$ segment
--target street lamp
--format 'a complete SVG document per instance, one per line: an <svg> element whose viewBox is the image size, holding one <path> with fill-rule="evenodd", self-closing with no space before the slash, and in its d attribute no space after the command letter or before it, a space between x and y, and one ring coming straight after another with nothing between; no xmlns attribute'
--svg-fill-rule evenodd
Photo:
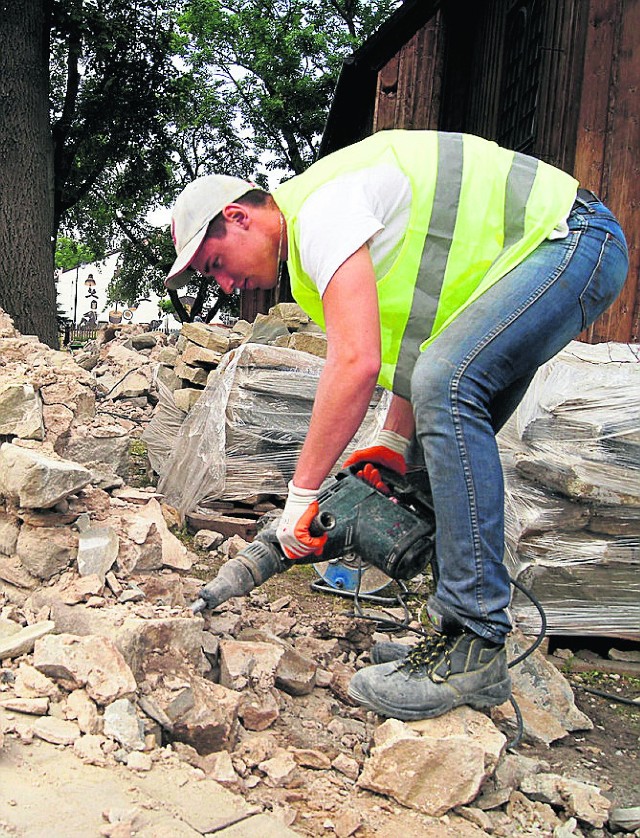
<svg viewBox="0 0 640 838"><path fill-rule="evenodd" d="M74 328L77 324L77 304L78 292L79 270L79 263L76 267L75 285L74 300L74 307L73 316Z"/></svg>

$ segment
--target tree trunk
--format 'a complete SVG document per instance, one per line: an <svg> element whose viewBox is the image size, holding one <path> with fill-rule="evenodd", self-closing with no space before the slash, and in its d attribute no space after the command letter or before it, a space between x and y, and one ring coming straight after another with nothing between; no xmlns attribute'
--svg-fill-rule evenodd
<svg viewBox="0 0 640 838"><path fill-rule="evenodd" d="M49 123L48 17L46 0L0 0L0 305L14 320L16 327L24 334L36 334L42 342L58 349L57 311L52 238L53 228L53 185L52 146Z"/></svg>

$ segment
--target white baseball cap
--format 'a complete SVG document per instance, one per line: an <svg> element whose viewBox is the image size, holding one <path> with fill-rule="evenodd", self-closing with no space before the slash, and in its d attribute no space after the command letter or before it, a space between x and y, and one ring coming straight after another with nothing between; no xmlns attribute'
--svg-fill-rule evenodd
<svg viewBox="0 0 640 838"><path fill-rule="evenodd" d="M236 177L216 174L199 177L186 186L177 198L172 212L171 231L177 257L165 281L165 287L175 290L187 284L192 277L193 272L189 270L189 266L204 240L209 223L220 213L227 204L232 203L251 190L257 188L255 184Z"/></svg>

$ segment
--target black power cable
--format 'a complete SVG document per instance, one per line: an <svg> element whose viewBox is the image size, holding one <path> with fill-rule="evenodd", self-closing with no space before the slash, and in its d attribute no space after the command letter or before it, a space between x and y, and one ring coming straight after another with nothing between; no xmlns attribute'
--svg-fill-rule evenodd
<svg viewBox="0 0 640 838"><path fill-rule="evenodd" d="M352 599L354 604L354 617L375 622L381 631L409 631L423 637L429 637L430 633L409 625L411 614L403 596L410 593L403 582L399 582L401 593L391 597L382 597L359 593L362 576L362 559L358 569L358 581L354 592L343 589L333 588L325 582L311 583L312 589L333 594ZM542 643L546 634L547 622L543 606L534 594L526 586L514 579L510 579L512 585L530 600L539 613L541 621L540 631L532 645L507 664L509 668L516 666L533 653ZM404 609L405 618L402 622L390 617L373 616L365 614L360 604L362 601L389 606L398 605ZM516 719L516 736L507 746L507 750L514 750L520 743L523 737L524 729L523 716L515 699L512 695L509 700L513 708ZM436 569L432 567L432 573Z"/></svg>

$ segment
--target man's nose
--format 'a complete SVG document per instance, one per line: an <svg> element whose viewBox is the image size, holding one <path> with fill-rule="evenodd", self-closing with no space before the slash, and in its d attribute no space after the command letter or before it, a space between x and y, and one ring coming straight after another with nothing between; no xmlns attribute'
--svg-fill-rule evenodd
<svg viewBox="0 0 640 838"><path fill-rule="evenodd" d="M217 283L224 293L228 295L233 291L233 281L231 277L227 274L221 275L217 273L215 278Z"/></svg>

